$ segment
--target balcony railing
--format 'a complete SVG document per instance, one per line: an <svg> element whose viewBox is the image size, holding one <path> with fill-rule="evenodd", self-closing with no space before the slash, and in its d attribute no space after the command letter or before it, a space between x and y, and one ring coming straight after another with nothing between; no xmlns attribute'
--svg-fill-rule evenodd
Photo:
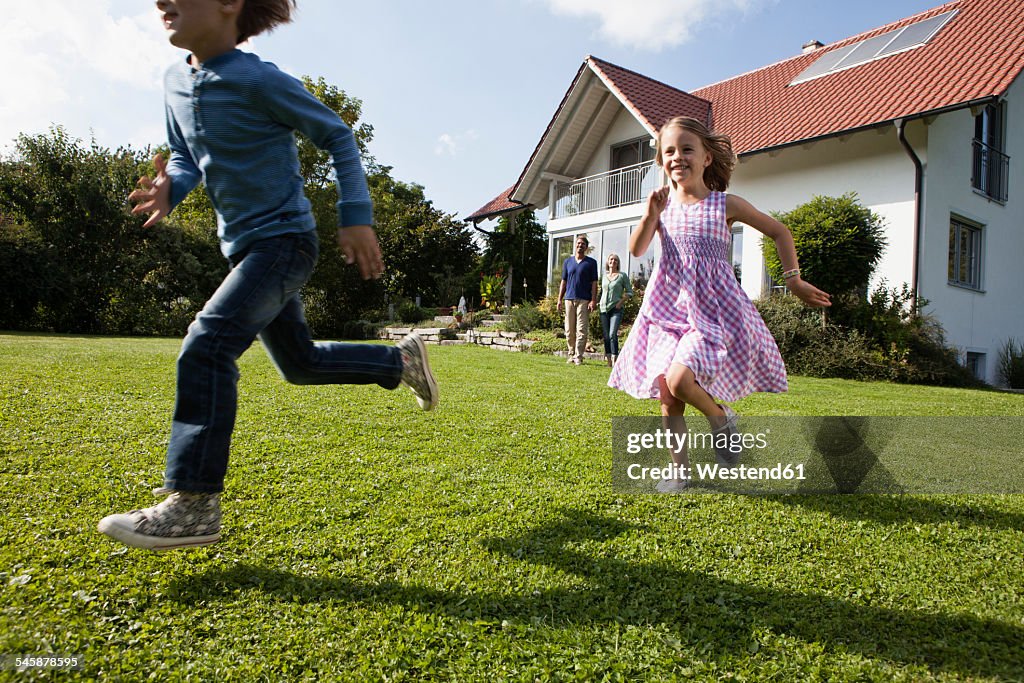
<svg viewBox="0 0 1024 683"><path fill-rule="evenodd" d="M656 165L649 162L642 163L578 179L570 183L558 183L555 188L554 200L551 210L551 218L558 219L601 210L639 203L644 200L649 192L660 185L660 172Z"/></svg>
<svg viewBox="0 0 1024 683"><path fill-rule="evenodd" d="M1008 198L1008 182L1009 156L977 139L973 139L973 163L972 186L981 193L999 202L1006 202Z"/></svg>

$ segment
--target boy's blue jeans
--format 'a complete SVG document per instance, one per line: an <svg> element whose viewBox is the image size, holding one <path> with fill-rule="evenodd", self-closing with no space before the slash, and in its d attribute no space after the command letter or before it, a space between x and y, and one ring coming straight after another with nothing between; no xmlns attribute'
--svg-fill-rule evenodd
<svg viewBox="0 0 1024 683"><path fill-rule="evenodd" d="M259 337L284 379L294 384L377 384L391 390L399 385L402 368L401 353L393 346L339 343L313 343L304 315L299 292L310 276L319 253L315 231L260 240L238 255L231 256L231 271L188 329L177 363L177 393L163 487L182 491L215 493L222 491L237 406L238 357Z"/></svg>
<svg viewBox="0 0 1024 683"><path fill-rule="evenodd" d="M614 308L609 311L600 313L604 343L605 354L617 356L619 353L618 330L622 321L624 312L622 308Z"/></svg>

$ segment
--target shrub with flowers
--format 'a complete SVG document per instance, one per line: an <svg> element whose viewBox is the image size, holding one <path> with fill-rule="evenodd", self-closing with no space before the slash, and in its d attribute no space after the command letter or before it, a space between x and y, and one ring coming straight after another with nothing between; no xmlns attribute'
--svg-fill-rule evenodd
<svg viewBox="0 0 1024 683"><path fill-rule="evenodd" d="M494 312L499 312L504 300L504 292L506 277L501 270L492 275L481 274L480 292L481 302L484 306Z"/></svg>

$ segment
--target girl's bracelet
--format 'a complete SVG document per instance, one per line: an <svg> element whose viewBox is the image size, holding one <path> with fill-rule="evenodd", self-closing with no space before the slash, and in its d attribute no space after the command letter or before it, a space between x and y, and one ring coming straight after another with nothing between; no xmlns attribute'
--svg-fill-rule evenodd
<svg viewBox="0 0 1024 683"><path fill-rule="evenodd" d="M784 280L788 280L800 275L801 271L798 267L793 269L789 270L783 272L782 276Z"/></svg>

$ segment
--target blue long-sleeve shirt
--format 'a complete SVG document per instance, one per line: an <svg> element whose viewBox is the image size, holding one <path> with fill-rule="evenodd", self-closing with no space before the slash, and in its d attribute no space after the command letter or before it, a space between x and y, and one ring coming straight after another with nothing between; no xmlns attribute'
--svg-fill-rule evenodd
<svg viewBox="0 0 1024 683"><path fill-rule="evenodd" d="M372 205L353 132L340 118L305 89L301 82L252 54L234 50L211 59L194 69L186 59L171 66L165 74L166 129L171 152L167 172L171 180L171 208L177 206L202 179L218 216L218 236L225 256L240 252L255 241L283 234L315 230L310 202L304 195L294 131L301 131L319 148L330 152L339 194L337 209L339 227L373 224Z"/></svg>

